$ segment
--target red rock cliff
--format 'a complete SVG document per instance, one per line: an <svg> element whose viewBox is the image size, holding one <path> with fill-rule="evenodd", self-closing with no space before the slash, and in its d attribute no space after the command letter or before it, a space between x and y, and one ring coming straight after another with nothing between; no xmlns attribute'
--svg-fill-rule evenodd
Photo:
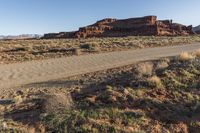
<svg viewBox="0 0 200 133"><path fill-rule="evenodd" d="M174 23L173 24L171 20L157 20L157 16L148 16L139 18L134 18L119 20L110 18L106 19L104 19L95 23L95 24L80 28L78 31L74 32L66 32L49 34L45 34L43 38L78 38L99 37L114 37L133 36L148 36L152 35L159 36L165 36L165 35L169 36L184 35L188 35L193 34L192 27L192 26L187 27L187 26L179 24Z"/></svg>

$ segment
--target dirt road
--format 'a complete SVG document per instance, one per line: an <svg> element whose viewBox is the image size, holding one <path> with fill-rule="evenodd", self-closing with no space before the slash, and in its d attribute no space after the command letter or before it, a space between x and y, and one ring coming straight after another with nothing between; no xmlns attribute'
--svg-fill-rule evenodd
<svg viewBox="0 0 200 133"><path fill-rule="evenodd" d="M43 82L45 81L59 79L81 74L103 70L112 68L119 67L132 64L136 62L141 61L156 59L158 58L178 55L184 51L191 52L200 49L200 44L195 44L177 46L163 47L154 48L150 48L138 50L123 51L119 52L115 52L99 54L94 54L81 56L77 56L65 58L53 59L38 61L34 61L22 63L4 65L0 65L0 88L4 88L16 87L22 85L39 82Z"/></svg>

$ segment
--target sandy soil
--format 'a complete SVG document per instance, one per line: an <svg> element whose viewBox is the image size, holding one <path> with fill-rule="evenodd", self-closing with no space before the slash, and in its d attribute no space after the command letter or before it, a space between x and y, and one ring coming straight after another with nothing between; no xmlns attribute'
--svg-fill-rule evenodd
<svg viewBox="0 0 200 133"><path fill-rule="evenodd" d="M101 54L73 57L56 59L52 59L40 61L34 61L30 62L13 64L5 65L0 65L0 88L9 88L32 83L41 82L62 78L68 77L76 75L88 73L103 70L119 67L132 64L136 62L155 59L163 57L179 55L182 51L190 52L194 51L200 48L200 44L196 44L177 46L172 46L156 48L151 48L139 50L133 50L118 52L114 52Z"/></svg>

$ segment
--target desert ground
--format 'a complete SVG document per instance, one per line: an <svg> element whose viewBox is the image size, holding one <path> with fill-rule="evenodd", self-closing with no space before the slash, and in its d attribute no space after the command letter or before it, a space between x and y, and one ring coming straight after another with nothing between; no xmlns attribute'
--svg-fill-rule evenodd
<svg viewBox="0 0 200 133"><path fill-rule="evenodd" d="M120 51L134 49L139 49L153 47L167 46L187 44L191 44L195 42L200 42L200 35L195 35L193 36L179 36L175 37L143 36L132 36L128 37L110 38L99 38L77 39L60 39L38 40L10 40L0 41L0 63L3 64L13 63L20 62L35 60L39 60L53 58L65 57L77 55L94 54L98 53L116 51Z"/></svg>
<svg viewBox="0 0 200 133"><path fill-rule="evenodd" d="M20 72L29 72L29 68L20 70L20 65L29 63L32 66L31 62L43 62L51 60L58 60L62 59L96 56L103 54L110 54L110 52L123 52L143 50L151 48L157 47L158 53L164 53L163 48L171 46L175 47L182 46L187 47L185 52L181 49L170 55L171 50L167 51L167 57L163 56L147 58L149 54L141 53L140 57L145 57L144 60L135 61L133 60L127 64L100 69L97 71L92 71L69 76L65 73L62 74L66 76L53 79L30 82L19 84L18 86L6 87L6 84L10 85L9 80L2 81L0 101L0 132L28 132L32 133L43 132L72 132L117 133L146 133L170 133L168 132L177 133L199 133L200 129L200 52L199 48L200 36L166 37L155 37L135 37L113 38L73 39L47 40L24 40L0 41L1 56L1 63L0 67L5 67L6 70L10 68L6 66L19 65L19 73L17 76L10 74L14 76L13 80L21 78ZM100 64L110 63L105 61ZM46 68L51 74L51 69ZM134 58L134 54L128 58ZM121 62L127 58L119 60ZM28 81L30 77L25 77ZM50 64L48 66L55 66Z"/></svg>

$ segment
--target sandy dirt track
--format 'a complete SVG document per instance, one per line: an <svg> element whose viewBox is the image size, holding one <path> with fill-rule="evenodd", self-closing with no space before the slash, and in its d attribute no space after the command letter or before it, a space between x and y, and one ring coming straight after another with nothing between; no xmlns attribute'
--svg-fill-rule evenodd
<svg viewBox="0 0 200 133"><path fill-rule="evenodd" d="M153 48L149 48L138 50L133 50L117 52L104 53L100 54L95 54L80 56L76 56L64 58L44 60L39 61L35 61L20 63L4 65L0 65L0 88L3 89L7 88L16 87L32 83L43 82L51 80L54 80L87 73L103 70L119 67L132 64L136 62L141 61L156 59L163 57L174 56L179 55L180 53L185 51L190 52L200 49L200 43L194 44L177 46L163 47Z"/></svg>

